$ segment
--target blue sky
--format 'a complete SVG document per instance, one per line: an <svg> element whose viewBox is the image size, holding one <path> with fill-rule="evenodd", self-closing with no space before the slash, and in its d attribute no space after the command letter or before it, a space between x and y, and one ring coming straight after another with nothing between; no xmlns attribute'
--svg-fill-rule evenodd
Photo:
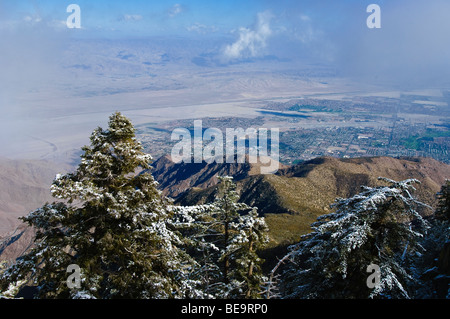
<svg viewBox="0 0 450 319"><path fill-rule="evenodd" d="M69 15L66 11L66 7L72 3L77 4L81 7L82 27L86 32L99 33L105 35L117 33L129 37L133 35L137 36L186 33L189 29L194 30L197 25L197 32L227 32L234 28L252 23L257 12L263 11L270 6L264 1L249 0L245 1L208 1L204 0L174 1L159 1L137 0L126 1L104 0L89 1L83 0L62 1L58 0L2 0L0 4L0 19L11 21L29 20L64 21Z"/></svg>
<svg viewBox="0 0 450 319"><path fill-rule="evenodd" d="M78 4L81 9L83 30L92 34L132 36L138 36L168 34L184 34L190 31L202 34L217 33L228 33L237 28L248 26L255 22L255 18L259 12L268 11L279 18L278 23L287 27L306 17L316 19L324 27L333 25L349 18L354 10L359 11L361 20L365 18L364 8L372 1L351 0L337 1L326 0L318 1L306 0L302 1L296 0L224 0L220 1L204 0L165 1L133 0L124 1L112 0L71 0L67 1L55 0L1 0L0 5L0 21L34 21L38 20L50 22L63 21L67 18L66 8L70 3ZM351 19L359 19L358 14ZM285 23L281 22L284 18Z"/></svg>
<svg viewBox="0 0 450 319"><path fill-rule="evenodd" d="M18 30L22 33L42 28L42 33L61 32L72 37L91 38L140 38L150 36L178 36L231 41L225 54L232 58L250 58L262 55L275 55L283 53L283 59L290 50L296 56L311 55L327 59L334 54L333 42L347 36L346 33L350 28L359 33L366 29L365 22L367 15L365 8L372 0L225 0L218 1L208 0L129 0L125 1L113 0L0 0L0 30ZM66 21L70 14L66 12L67 5L78 4L81 9L81 29L67 31Z"/></svg>
<svg viewBox="0 0 450 319"><path fill-rule="evenodd" d="M286 58L307 58L326 63L333 63L342 70L352 73L362 73L371 77L386 75L400 75L405 79L436 78L438 74L447 79L450 68L450 44L448 40L450 1L446 0L225 0L218 1L206 0L123 0L0 0L0 45L10 46L12 53L17 41L23 52L27 47L25 39L31 38L33 43L39 34L40 38L90 37L124 38L154 36L179 36L222 41L221 52L215 52L229 59L245 59L270 55ZM67 30L66 20L69 15L65 10L70 3L78 4L81 9L81 30ZM367 16L366 7L374 2L381 7L381 29L368 29L366 23Z"/></svg>

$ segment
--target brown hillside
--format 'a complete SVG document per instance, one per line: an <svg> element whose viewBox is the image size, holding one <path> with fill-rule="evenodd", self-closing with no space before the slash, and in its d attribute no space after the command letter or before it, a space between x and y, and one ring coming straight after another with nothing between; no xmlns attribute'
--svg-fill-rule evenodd
<svg viewBox="0 0 450 319"><path fill-rule="evenodd" d="M260 163L250 164L248 159L243 163L232 164L226 163L221 164L213 163L209 164L205 162L199 163L183 163L175 164L171 159L169 154L160 158L152 164L152 168L150 172L159 183L164 195L174 198L178 197L185 192L197 188L204 189L216 185L218 181L217 176L233 176L236 182L253 175L259 174ZM285 168L285 166L280 164L280 168Z"/></svg>
<svg viewBox="0 0 450 319"><path fill-rule="evenodd" d="M64 173L68 171L68 167L45 161L29 160L13 160L0 158L0 261L16 257L28 247L33 237L33 231L27 228L18 218L26 215L31 211L40 207L48 201L53 201L50 192L50 186L54 178L57 173Z"/></svg>
<svg viewBox="0 0 450 319"><path fill-rule="evenodd" d="M46 161L24 160L12 160L0 158L0 237L6 233L12 232L19 223L18 218L39 207L47 201L52 199L50 192L50 186L56 174L65 172L68 169L60 165Z"/></svg>
<svg viewBox="0 0 450 319"><path fill-rule="evenodd" d="M410 178L417 178L421 183L417 188L415 194L418 199L430 205L435 205L435 195L439 190L446 178L450 178L450 166L431 159L422 158L406 159L399 159L384 157L343 159L329 158L319 158L287 168L279 170L276 175L256 175L237 180L238 188L241 194L241 201L259 208L260 214L265 216L271 230L271 236L275 244L297 241L301 235L310 231L310 225L319 216L330 212L330 206L337 197L348 197L360 192L360 185L374 186L381 185L377 177L385 177L395 180L402 180ZM178 199L179 203L184 205L207 202L213 200L214 186L206 189L192 189L184 194Z"/></svg>

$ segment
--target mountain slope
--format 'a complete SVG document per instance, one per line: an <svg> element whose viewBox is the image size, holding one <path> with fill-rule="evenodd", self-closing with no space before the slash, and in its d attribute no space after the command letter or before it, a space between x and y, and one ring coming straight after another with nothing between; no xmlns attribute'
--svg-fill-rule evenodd
<svg viewBox="0 0 450 319"><path fill-rule="evenodd" d="M398 180L415 178L421 181L415 194L423 202L434 205L436 200L435 196L446 179L450 179L450 166L428 158L397 159L386 157L359 158L353 159L319 158L289 167L281 167L277 174L271 175L258 174L257 164L174 164L169 157L162 157L153 163L152 174L160 184L160 188L166 196L174 197L177 204L190 205L213 202L218 181L217 176L230 175L235 177L241 201L258 208L260 214L265 216L270 229L270 235L273 247L298 241L301 235L310 232L310 225L318 216L331 212L329 205L338 197L349 197L358 192L361 185L375 186L382 184L376 179L380 176ZM0 260L13 259L18 256L30 245L33 237L33 231L23 227L17 218L41 206L47 201L52 201L49 188L55 174L66 172L71 169L56 166L52 163L37 161L12 161L0 159L0 225L4 231L0 235Z"/></svg>
<svg viewBox="0 0 450 319"><path fill-rule="evenodd" d="M209 164L205 162L199 163L182 163L176 164L172 162L170 156L167 155L160 158L153 163L150 172L160 184L160 188L166 196L176 198L180 196L185 192L195 188L199 188L203 189L212 186L216 185L218 181L217 176L223 176L228 175L234 177L235 181L241 180L253 175L257 175L260 171L260 163L250 164L248 160L241 164L239 163L225 163L221 164L213 163ZM286 166L280 164L281 169Z"/></svg>
<svg viewBox="0 0 450 319"><path fill-rule="evenodd" d="M329 205L338 197L349 197L359 192L361 185L373 186L382 185L377 177L385 177L397 180L416 178L421 182L415 194L419 200L431 205L435 204L435 195L439 190L446 178L450 178L450 166L429 158L421 158L399 159L384 157L346 159L326 158L316 159L286 168L280 169L276 175L246 175L240 171L240 176L236 180L241 196L240 200L250 205L258 207L260 214L265 216L271 231L271 237L274 244L297 241L301 235L310 231L310 224L314 222L318 216L331 212ZM178 197L176 202L183 205L190 205L212 201L214 197L216 179L211 179L208 184L204 181L202 185L211 185L201 188L197 187L189 189ZM171 166L172 178L172 187L176 187L177 165ZM220 171L215 167L208 174ZM196 182L187 180L183 177L183 183Z"/></svg>
<svg viewBox="0 0 450 319"><path fill-rule="evenodd" d="M50 186L56 174L66 172L70 169L67 166L45 161L31 160L13 160L0 158L0 260L8 260L18 256L31 244L34 234L34 232L21 222L18 218L27 215L29 212L42 206L45 202L53 200L50 193Z"/></svg>
<svg viewBox="0 0 450 319"><path fill-rule="evenodd" d="M45 161L29 160L11 160L0 157L0 236L11 231L13 227L19 225L18 217L23 216L30 211L39 207L47 201L51 201L50 186L56 174L68 170L65 166Z"/></svg>

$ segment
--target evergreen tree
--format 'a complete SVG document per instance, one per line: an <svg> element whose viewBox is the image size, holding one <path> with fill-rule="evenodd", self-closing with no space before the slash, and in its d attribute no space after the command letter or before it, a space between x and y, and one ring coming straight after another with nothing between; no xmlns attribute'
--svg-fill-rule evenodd
<svg viewBox="0 0 450 319"><path fill-rule="evenodd" d="M192 258L195 262L189 270L189 274L185 281L189 283L189 287L186 287L185 294L191 298L200 299L212 299L217 298L217 292L222 288L221 275L221 271L217 262L218 248L213 242L213 238L215 239L217 234L209 229L215 222L211 216L213 209L212 205L207 205L187 206L173 206L172 209L174 211L173 222L174 227L181 235L184 239L186 251Z"/></svg>
<svg viewBox="0 0 450 319"><path fill-rule="evenodd" d="M426 227L426 223L417 212L417 206L421 204L412 197L413 184L419 181L411 179L399 183L388 179L382 179L390 186L364 187L362 192L348 199L337 198L335 205L335 212L319 217L317 222L312 225L314 230L311 234L306 235L301 242L290 247L290 251L284 259L292 262L283 275L285 297L290 298L409 298L408 283L413 279L407 271L407 253L421 250L418 240L422 235L414 229L413 222L422 227ZM372 265L380 270L379 277L368 265Z"/></svg>
<svg viewBox="0 0 450 319"><path fill-rule="evenodd" d="M258 216L257 209L253 208L248 214L239 217L236 223L232 223L231 227L235 233L227 248L226 255L233 260L235 265L231 271L230 276L235 282L234 289L230 294L236 298L244 298L256 299L261 298L262 289L262 285L267 279L263 276L261 267L263 260L259 257L257 252L268 244L268 228L263 218Z"/></svg>
<svg viewBox="0 0 450 319"><path fill-rule="evenodd" d="M203 292L203 298L259 298L264 280L261 267L263 261L256 253L268 243L268 229L263 217L258 217L256 209L238 201L239 197L232 176L219 177L219 183L215 201L209 204L190 207L178 207L177 217L177 224L184 237L190 241L190 253L197 262L197 266L191 273L191 279L197 283L196 289Z"/></svg>
<svg viewBox="0 0 450 319"><path fill-rule="evenodd" d="M450 246L450 180L446 180L437 195L438 203L434 216L429 217L430 228L426 235L420 243L426 249L425 253L416 257L412 266L416 280L415 291L416 298L428 299L439 298L450 298L450 269L448 265L448 253Z"/></svg>
<svg viewBox="0 0 450 319"><path fill-rule="evenodd" d="M218 247L219 256L218 260L221 264L222 279L223 287L219 294L223 298L256 298L261 291L264 280L260 266L262 262L255 250L263 248L268 241L267 233L268 229L263 218L257 215L256 209L238 201L239 197L232 177L226 176L220 178L218 191L215 202L211 205L214 207L212 214L216 223L212 230L216 232L216 244Z"/></svg>
<svg viewBox="0 0 450 319"><path fill-rule="evenodd" d="M91 145L83 147L80 164L76 172L63 175L57 175L51 187L53 197L64 201L47 204L22 219L37 230L35 247L2 275L0 290L6 289L9 284L24 280L30 280L39 288L37 297L54 298L170 298L184 295L181 290L186 271L189 267L189 258L176 246L183 242L171 227L170 219L173 213L168 209L170 203L162 196L152 175L142 171L150 167L151 156L143 153L141 144L136 141L134 127L126 117L117 112L110 117L108 130L97 128L91 135ZM68 287L68 265L77 265L80 270L79 288Z"/></svg>
<svg viewBox="0 0 450 319"><path fill-rule="evenodd" d="M218 244L222 249L220 260L222 264L223 282L228 285L230 282L229 274L231 265L230 264L230 255L228 251L228 247L232 240L233 229L231 228L232 224L239 216L239 211L249 209L249 207L242 203L238 203L239 196L235 190L236 186L231 177L225 176L227 177L220 177L220 181L219 185L218 194L214 203L215 211L213 213L218 224L218 233L220 237Z"/></svg>
<svg viewBox="0 0 450 319"><path fill-rule="evenodd" d="M435 213L437 217L441 220L448 222L450 221L450 180L446 180L444 184L442 186L440 191L437 195L438 199L438 206Z"/></svg>

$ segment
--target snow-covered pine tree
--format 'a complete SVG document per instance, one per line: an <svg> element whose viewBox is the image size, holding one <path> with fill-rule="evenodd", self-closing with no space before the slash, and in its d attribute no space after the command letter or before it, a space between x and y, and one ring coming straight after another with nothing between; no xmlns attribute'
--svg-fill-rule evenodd
<svg viewBox="0 0 450 319"><path fill-rule="evenodd" d="M240 298L255 299L262 298L262 286L268 279L263 275L261 266L264 260L259 257L258 252L267 245L269 241L268 232L268 227L263 217L258 217L257 208L253 208L249 213L239 217L237 222L231 224L231 228L235 233L227 248L226 255L233 260L235 265L230 272L230 276L235 281L234 290L229 293L233 298Z"/></svg>
<svg viewBox="0 0 450 319"><path fill-rule="evenodd" d="M215 229L217 235L215 243L219 249L219 261L221 266L223 287L219 294L220 298L256 298L261 290L264 282L261 269L259 266L262 262L256 254L256 248L263 248L268 241L267 236L268 228L263 217L258 217L255 209L244 203L238 203L239 196L236 190L236 185L230 176L219 177L219 185L216 200L211 204L214 208L212 212L212 216L216 222Z"/></svg>
<svg viewBox="0 0 450 319"><path fill-rule="evenodd" d="M411 268L414 273L416 280L415 294L416 298L429 299L435 299L450 298L450 275L448 263L448 257L450 249L450 180L446 180L437 194L438 204L434 216L428 217L430 228L420 244L427 250L423 254L416 257Z"/></svg>
<svg viewBox="0 0 450 319"><path fill-rule="evenodd" d="M191 281L197 283L196 289L203 292L203 298L259 298L265 278L262 274L261 264L263 260L257 254L258 250L263 248L268 242L268 228L263 217L259 217L255 208L238 202L239 198L233 178L229 176L219 177L219 183L215 201L209 204L187 207L174 207L176 220L176 227L190 243L190 249L187 249L197 262L197 266L191 270ZM196 295L201 298L201 293Z"/></svg>
<svg viewBox="0 0 450 319"><path fill-rule="evenodd" d="M117 112L110 116L108 129L97 128L91 135L91 145L83 147L80 164L75 172L64 175L57 175L51 187L52 195L64 202L54 202L32 212L22 220L37 229L35 248L2 274L0 290L6 289L9 284L24 280L32 281L38 288L37 297L56 298L166 298L182 296L184 270L189 269L189 257L175 245L182 241L170 227L171 211L167 208L170 203L162 196L152 175L141 171L150 167L151 156L143 153L141 144L135 139L135 129L128 118ZM70 274L66 269L73 264L80 268L80 288L68 288L67 281Z"/></svg>
<svg viewBox="0 0 450 319"><path fill-rule="evenodd" d="M239 196L236 191L236 186L233 181L232 177L226 176L224 177L220 177L218 192L214 205L215 209L213 215L218 223L217 226L219 227L218 232L221 238L219 239L218 246L222 248L222 252L220 259L222 263L223 281L226 285L230 283L229 273L230 271L230 256L228 252L228 247L231 243L233 230L231 227L232 223L239 217L239 211L250 209L246 204L240 203L238 202Z"/></svg>
<svg viewBox="0 0 450 319"><path fill-rule="evenodd" d="M184 240L184 247L186 251L192 258L195 262L189 270L188 275L184 281L186 284L185 294L188 298L199 299L213 299L217 298L217 293L223 286L220 280L222 277L221 270L217 262L219 248L214 244L214 240L217 236L216 232L211 229L215 222L211 215L214 208L212 205L206 204L205 205L187 206L172 206L171 208L174 213L172 220L173 228L179 232Z"/></svg>
<svg viewBox="0 0 450 319"><path fill-rule="evenodd" d="M418 205L423 205L410 194L418 180L410 179L399 182L380 177L389 186L371 187L364 186L362 192L348 199L338 198L334 204L335 212L319 217L317 222L312 225L314 231L306 236L297 244L291 246L287 258L292 262L283 274L283 295L287 298L409 298L407 284L411 277L403 263L405 255L421 248L417 240L423 235L417 231L419 227L426 227L426 223L417 211ZM377 282L375 273L367 272L370 264L378 265L380 272ZM376 286L369 288L369 281Z"/></svg>

